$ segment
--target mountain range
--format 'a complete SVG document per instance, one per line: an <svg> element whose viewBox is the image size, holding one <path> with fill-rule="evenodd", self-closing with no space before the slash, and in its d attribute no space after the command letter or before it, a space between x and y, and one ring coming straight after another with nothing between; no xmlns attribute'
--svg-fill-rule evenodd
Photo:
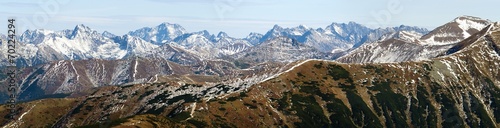
<svg viewBox="0 0 500 128"><path fill-rule="evenodd" d="M100 33L82 24L78 25L73 29L58 31L40 29L34 30L28 30L19 36L19 44L17 63L18 67L25 67L20 70L21 74L19 100L25 100L36 99L45 95L76 92L80 90L109 85L118 85L134 83L140 83L154 76L162 76L175 74L182 75L214 75L228 79L237 77L241 69L249 70L257 68L268 67L269 63L279 63L283 65L290 62L307 59L322 59L333 60L345 54L350 49L381 37L385 34L403 31L410 31L425 34L426 29L415 27L402 26L382 29L371 29L357 23L351 22L347 24L334 23L324 28L313 29L302 25L294 28L283 28L276 25L265 34L250 33L248 37L240 39L228 36L226 32L220 32L216 35L210 34L207 30L196 32L188 32L179 24L163 23L154 27L145 27L128 33L122 36L117 36L106 31ZM166 64L178 64L190 70L182 73L164 70L158 70L170 66ZM131 75L140 72L137 68L146 68L141 79ZM0 67L4 67L8 64L5 53L1 58ZM137 67L143 61L134 61L143 59L148 67ZM7 95L0 95L0 102L4 102ZM0 48L5 50L8 46L4 45ZM101 64L100 68L93 67ZM147 65L151 63L157 66ZM6 76L1 77L4 81Z"/></svg>
<svg viewBox="0 0 500 128"><path fill-rule="evenodd" d="M188 32L181 26L177 24L163 23L154 27L145 27L128 33L122 36L117 36L107 31L100 33L84 25L78 25L73 29L58 31L40 29L34 30L27 30L18 37L20 47L18 51L19 56L17 65L24 67L29 66L34 66L60 60L82 60L95 59L114 60L123 59L136 56L143 57L149 53L154 52L163 52L161 47L174 47L182 49L203 59L220 59L243 51L278 37L286 37L296 40L301 43L314 48L320 52L331 53L342 52L367 42L375 41L384 34L401 31L413 31L423 34L428 32L426 29L415 27L402 26L382 29L371 29L357 23L351 22L347 24L334 23L324 28L313 29L302 25L294 28L283 28L276 25L265 34L251 33L245 38L236 38L228 36L225 32L221 32L216 35L210 34L207 30L196 32ZM8 56L2 55L0 66L4 66L8 63L4 60ZM1 36L4 43L6 41L5 36ZM7 45L0 47L5 50Z"/></svg>
<svg viewBox="0 0 500 128"><path fill-rule="evenodd" d="M392 62L415 61L423 60L434 57L451 48L459 42L467 38L481 30L491 23L491 21L480 19L476 17L459 17L447 23L424 35L413 31L403 31L387 34L381 38L386 38L375 42L364 45L350 52L349 54L338 59L338 61L348 63L362 63L373 62L377 63L384 62Z"/></svg>
<svg viewBox="0 0 500 128"><path fill-rule="evenodd" d="M312 28L302 25L291 28L283 28L276 25L265 34L251 33L245 38L235 38L222 31L215 35L206 31L188 32L178 24L164 23L154 27L146 27L118 36L106 31L101 33L83 25L78 25L72 30L53 31L49 30L28 30L19 36L19 86L18 97L20 101L16 120L0 119L0 123L8 127L109 127L113 126L128 127L134 126L149 127L446 127L498 127L500 123L500 71L500 23L469 16L461 16L431 31L422 28L405 26L372 29L356 23L333 23L324 28ZM0 101L5 102L8 98L6 87L0 87ZM0 115L4 116L9 112L4 105L0 105ZM2 68L8 63L5 55L0 57ZM0 75L2 82L6 82L7 75Z"/></svg>

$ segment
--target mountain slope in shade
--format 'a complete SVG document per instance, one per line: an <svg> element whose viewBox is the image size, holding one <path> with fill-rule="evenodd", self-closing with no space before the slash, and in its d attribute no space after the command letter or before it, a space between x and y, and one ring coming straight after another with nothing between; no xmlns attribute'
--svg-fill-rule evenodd
<svg viewBox="0 0 500 128"><path fill-rule="evenodd" d="M394 62L413 61L424 60L435 57L445 52L461 41L470 37L470 35L477 33L488 25L490 22L486 20L482 20L478 18L463 16L464 17L459 17L452 21L444 25L439 27L427 34L422 36L418 32L410 31L403 31L384 35L379 41L372 43L366 44L356 49L354 49L344 56L340 57L337 61L347 63L360 63L373 62L377 63L384 62Z"/></svg>
<svg viewBox="0 0 500 128"><path fill-rule="evenodd" d="M51 117L50 120L58 120L52 125L57 127L82 126L88 125L93 126L100 123L120 121L124 123L108 125L113 126L131 124L138 115L144 117L154 115L168 118L151 122L154 123L173 123L177 125L193 125L199 127L370 127L453 127L457 126L472 127L498 127L500 121L500 68L500 47L500 23L494 23L451 48L442 56L423 61L377 64L347 64L322 60L308 60L296 62L284 72L250 85L245 83L231 84L179 84L174 81L151 84L140 84L124 86L111 86L100 89L88 96L82 98L77 105L69 105L72 110L66 110L61 118ZM40 109L31 104L44 101L33 101L21 105L20 112L24 114L23 118L32 119L40 118L30 111ZM24 126L29 125L21 119L10 122L6 120L0 120L4 124L11 125L15 123ZM6 114L5 110L0 112Z"/></svg>

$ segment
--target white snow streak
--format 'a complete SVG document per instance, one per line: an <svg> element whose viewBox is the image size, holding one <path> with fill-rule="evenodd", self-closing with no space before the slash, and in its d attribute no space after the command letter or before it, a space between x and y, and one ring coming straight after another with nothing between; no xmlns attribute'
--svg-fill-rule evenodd
<svg viewBox="0 0 500 128"><path fill-rule="evenodd" d="M193 118L193 115L195 111L196 107L196 103L197 102L193 103L191 107L192 107L190 115L191 117L188 119ZM187 120L187 119L186 118L186 120Z"/></svg>
<svg viewBox="0 0 500 128"><path fill-rule="evenodd" d="M303 61L295 65L287 70L286 71L275 74L257 83L257 84L260 83L264 82L277 77L281 75L282 74L289 72L302 65L308 62L313 61L329 61L327 60L313 59L310 59ZM331 61L329 62L333 62L335 61Z"/></svg>
<svg viewBox="0 0 500 128"><path fill-rule="evenodd" d="M19 126L23 123L22 118L32 110L36 105L35 103L30 109L22 114L21 115L18 119L17 121L13 122L12 122L9 124L2 127L2 128L6 128L21 127Z"/></svg>
<svg viewBox="0 0 500 128"><path fill-rule="evenodd" d="M76 80L77 81L79 81L79 75L76 69L73 64L73 61L71 61L71 65L76 75L77 75Z"/></svg>
<svg viewBox="0 0 500 128"><path fill-rule="evenodd" d="M36 105L37 104L34 105L27 111L21 115L18 119L18 121L21 121L23 117L24 116L30 112Z"/></svg>
<svg viewBox="0 0 500 128"><path fill-rule="evenodd" d="M133 80L135 80L136 76L138 63L137 59L135 59L135 63L133 76Z"/></svg>

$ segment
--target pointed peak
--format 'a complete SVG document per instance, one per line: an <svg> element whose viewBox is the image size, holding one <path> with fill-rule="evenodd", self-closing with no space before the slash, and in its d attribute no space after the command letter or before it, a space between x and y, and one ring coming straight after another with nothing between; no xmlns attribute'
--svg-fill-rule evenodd
<svg viewBox="0 0 500 128"><path fill-rule="evenodd" d="M88 27L83 24L77 24L76 27Z"/></svg>
<svg viewBox="0 0 500 128"><path fill-rule="evenodd" d="M163 22L159 25L171 25L171 23L167 22Z"/></svg>
<svg viewBox="0 0 500 128"><path fill-rule="evenodd" d="M251 37L249 36L264 36L262 34L254 32L252 32L247 36Z"/></svg>
<svg viewBox="0 0 500 128"><path fill-rule="evenodd" d="M361 25L359 24L358 23L353 21L349 21L348 24L351 25Z"/></svg>
<svg viewBox="0 0 500 128"><path fill-rule="evenodd" d="M316 29L315 30L315 31L319 32L323 32L326 31L322 28L318 28Z"/></svg>
<svg viewBox="0 0 500 128"><path fill-rule="evenodd" d="M277 30L284 29L282 27L276 24L273 26L273 30Z"/></svg>
<svg viewBox="0 0 500 128"><path fill-rule="evenodd" d="M104 31L101 35L105 37L111 38L116 37L116 35L111 33L107 31Z"/></svg>
<svg viewBox="0 0 500 128"><path fill-rule="evenodd" d="M327 26L326 29L327 30L331 30L335 31L335 28L343 28L343 27L348 25L344 23L340 23L334 22L333 23Z"/></svg>
<svg viewBox="0 0 500 128"><path fill-rule="evenodd" d="M73 31L74 34L79 33L91 33L95 31L89 27L82 24L80 24L76 26Z"/></svg>
<svg viewBox="0 0 500 128"><path fill-rule="evenodd" d="M121 37L125 39L129 38L133 37L135 37L128 34L126 34Z"/></svg>
<svg viewBox="0 0 500 128"><path fill-rule="evenodd" d="M206 30L204 30L202 31L199 32L203 34L209 34L207 35L211 34Z"/></svg>
<svg viewBox="0 0 500 128"><path fill-rule="evenodd" d="M298 28L303 29L308 29L310 28L302 24L301 23L298 27Z"/></svg>
<svg viewBox="0 0 500 128"><path fill-rule="evenodd" d="M97 32L87 26L83 25L84 24L80 24L76 26L73 31L70 37L70 38L74 38L79 36L80 35L84 34L85 35L94 33L98 33Z"/></svg>
<svg viewBox="0 0 500 128"><path fill-rule="evenodd" d="M222 31L218 33L217 37L220 38L224 37L228 37L228 34L224 32L222 32Z"/></svg>
<svg viewBox="0 0 500 128"><path fill-rule="evenodd" d="M162 23L154 28L157 28L155 29L163 30L171 32L178 31L181 33L185 33L185 29L180 25L179 24L175 24L167 22L164 22Z"/></svg>
<svg viewBox="0 0 500 128"><path fill-rule="evenodd" d="M180 26L181 25L172 23L166 22L164 22L160 24L159 23L158 27L165 27L169 26L180 27Z"/></svg>
<svg viewBox="0 0 500 128"><path fill-rule="evenodd" d="M103 31L103 34L113 34L107 31Z"/></svg>
<svg viewBox="0 0 500 128"><path fill-rule="evenodd" d="M349 24L343 23L332 22L329 26L345 26Z"/></svg>
<svg viewBox="0 0 500 128"><path fill-rule="evenodd" d="M79 24L75 26L74 30L83 31L90 31L93 30L89 28L89 27L82 24Z"/></svg>
<svg viewBox="0 0 500 128"><path fill-rule="evenodd" d="M328 26L339 25L341 23L333 22Z"/></svg>

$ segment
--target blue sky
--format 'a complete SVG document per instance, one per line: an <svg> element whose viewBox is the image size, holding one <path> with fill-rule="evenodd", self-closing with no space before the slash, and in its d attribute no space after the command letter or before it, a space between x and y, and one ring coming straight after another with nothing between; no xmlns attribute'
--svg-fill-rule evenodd
<svg viewBox="0 0 500 128"><path fill-rule="evenodd" d="M112 33L119 35L144 27L151 27L166 22L180 24L190 32L205 30L215 34L222 30L235 37L244 37L251 32L265 33L276 24L285 27L294 27L302 24L314 28L325 27L333 22L347 22L352 21L360 23L372 28L405 25L425 27L431 29L450 21L458 16L465 15L475 16L494 21L500 21L500 16L495 12L500 12L500 8L496 7L500 4L499 0L480 0L476 1L466 0L442 0L438 1L424 0L379 0L375 1L361 0L204 0L86 0L27 0L23 1L15 0L2 0L0 4L0 17L5 20L9 17L15 17L18 21L16 22L19 29L45 29L56 30L71 29L78 24L84 24L100 32L107 30ZM6 21L5 24L0 26L0 30L6 30Z"/></svg>

